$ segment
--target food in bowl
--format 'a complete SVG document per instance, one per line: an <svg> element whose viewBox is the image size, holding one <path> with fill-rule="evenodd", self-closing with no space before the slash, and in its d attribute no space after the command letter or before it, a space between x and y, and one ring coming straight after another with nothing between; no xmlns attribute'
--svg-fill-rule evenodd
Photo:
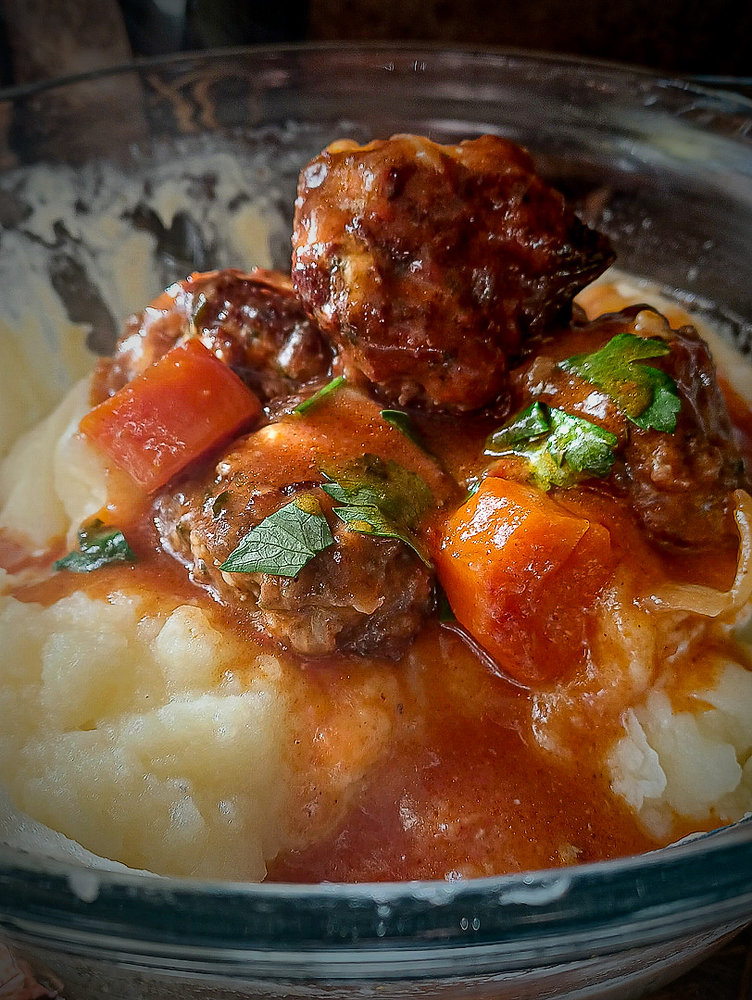
<svg viewBox="0 0 752 1000"><path fill-rule="evenodd" d="M491 135L447 148L409 135L384 142L334 144L303 169L296 206L291 276L265 270L203 272L175 284L128 323L114 353L43 422L15 444L2 466L2 629L6 650L0 759L3 780L18 807L104 857L163 874L295 881L463 878L636 853L739 818L749 809L752 681L742 629L750 598L749 409L730 383L719 380L706 343L675 307L644 305L623 282L592 283L613 261L607 240L583 225L517 146Z"/></svg>

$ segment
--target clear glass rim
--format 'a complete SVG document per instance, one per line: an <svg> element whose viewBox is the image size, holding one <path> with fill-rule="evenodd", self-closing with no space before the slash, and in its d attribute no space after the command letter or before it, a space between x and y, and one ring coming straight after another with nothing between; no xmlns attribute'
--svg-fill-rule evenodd
<svg viewBox="0 0 752 1000"><path fill-rule="evenodd" d="M231 975L293 978L316 976L383 978L387 967L394 976L420 977L528 969L542 962L579 961L641 947L656 946L702 934L721 935L744 925L752 911L752 821L742 823L650 854L559 869L447 882L285 884L221 882L149 877L130 872L92 872L64 862L38 863L13 850L0 849L0 897L5 886L5 902L0 903L0 922L20 941L108 961L123 957L146 966L180 968L187 972L222 968Z"/></svg>
<svg viewBox="0 0 752 1000"><path fill-rule="evenodd" d="M736 77L696 77L664 72L633 64L603 59L548 52L541 50L494 46L458 46L451 43L398 41L308 42L225 47L218 49L184 51L171 54L136 58L130 61L88 71L0 89L0 101L20 100L80 83L92 82L161 67L173 67L185 63L226 61L235 57L260 57L268 59L313 53L344 57L360 53L373 56L381 52L386 59L390 53L458 57L471 61L486 61L503 65L529 65L542 64L580 71L595 70L618 77L638 78L662 88L670 86L705 96L713 100L724 99L732 109L752 115L752 99L732 90ZM738 83L748 87L751 78L740 78Z"/></svg>

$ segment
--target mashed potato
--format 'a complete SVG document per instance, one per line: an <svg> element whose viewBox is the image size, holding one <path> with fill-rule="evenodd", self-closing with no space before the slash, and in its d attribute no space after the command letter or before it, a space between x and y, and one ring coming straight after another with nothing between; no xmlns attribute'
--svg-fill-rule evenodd
<svg viewBox="0 0 752 1000"><path fill-rule="evenodd" d="M0 609L0 623L10 669L0 700L7 723L0 738L2 772L19 808L105 857L120 859L129 865L177 875L227 875L239 871L248 879L260 879L265 874L265 859L277 853L284 839L282 816L289 786L282 754L288 722L272 659L255 663L253 682L241 687L230 674L239 652L222 639L198 609L178 606L166 619L140 616L138 599L114 593L106 603L75 594L46 609L5 598ZM217 682L217 670L229 672Z"/></svg>
<svg viewBox="0 0 752 1000"><path fill-rule="evenodd" d="M719 823L734 822L752 808L752 673L733 662L719 660L716 667L716 681L713 687L692 694L692 710L677 710L668 694L659 686L653 687L637 707L627 709L624 716L625 735L616 743L608 759L613 788L640 816L644 824L660 838L670 831L674 814L703 822L708 815L716 815Z"/></svg>

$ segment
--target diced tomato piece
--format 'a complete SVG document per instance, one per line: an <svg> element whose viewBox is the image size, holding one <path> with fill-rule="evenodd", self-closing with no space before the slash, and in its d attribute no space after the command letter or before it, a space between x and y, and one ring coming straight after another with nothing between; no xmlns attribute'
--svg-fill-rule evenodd
<svg viewBox="0 0 752 1000"><path fill-rule="evenodd" d="M258 399L228 366L219 360L197 339L190 339L174 347L139 376L89 412L80 423L80 431L148 492L158 489L194 461L252 425L260 416L262 408Z"/></svg>
<svg viewBox="0 0 752 1000"><path fill-rule="evenodd" d="M508 675L530 686L545 685L573 670L584 657L587 624L596 597L610 573L613 560L607 528L572 513L545 494L520 483L489 477L469 500L449 519L436 558L438 576L456 617Z"/></svg>

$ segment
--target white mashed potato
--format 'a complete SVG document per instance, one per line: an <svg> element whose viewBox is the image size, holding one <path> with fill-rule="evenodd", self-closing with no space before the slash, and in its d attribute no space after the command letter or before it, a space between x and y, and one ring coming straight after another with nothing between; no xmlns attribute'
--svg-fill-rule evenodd
<svg viewBox="0 0 752 1000"><path fill-rule="evenodd" d="M243 875L252 880L265 875L265 860L275 855L284 841L283 815L288 781L282 755L286 722L284 699L277 682L278 664L270 657L257 657L252 681L241 687L231 676L239 651L220 637L198 608L179 606L165 619L141 616L137 597L113 594L108 602L92 600L80 594L63 599L46 609L5 598L0 605L0 626L8 668L0 697L0 709L6 722L0 740L2 774L19 808L104 857L119 859L131 866L173 874Z"/></svg>
<svg viewBox="0 0 752 1000"><path fill-rule="evenodd" d="M752 806L752 673L733 662L718 661L715 686L692 694L692 710L676 711L665 691L657 687L650 690L641 705L626 711L624 721L626 734L615 746L609 759L614 788L640 816L646 827L660 836L671 830L673 813L702 821L710 814L717 815L719 822L728 823L741 818Z"/></svg>

